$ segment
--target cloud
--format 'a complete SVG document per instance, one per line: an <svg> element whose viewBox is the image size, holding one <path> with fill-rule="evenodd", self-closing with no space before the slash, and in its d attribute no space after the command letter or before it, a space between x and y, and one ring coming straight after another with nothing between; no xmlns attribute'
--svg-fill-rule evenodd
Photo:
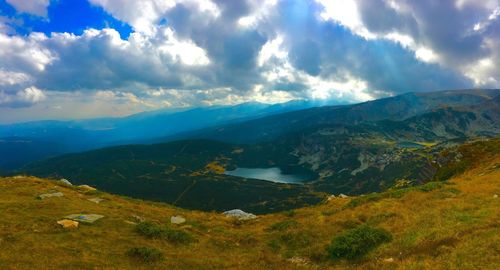
<svg viewBox="0 0 500 270"><path fill-rule="evenodd" d="M10 94L2 91L0 91L0 107L11 107L13 108L18 107L27 107L39 102L45 100L46 98L45 94L39 89L35 87L29 87L14 94Z"/></svg>
<svg viewBox="0 0 500 270"><path fill-rule="evenodd" d="M50 3L50 0L6 0L6 2L14 7L17 11L22 13L26 13L38 16L45 17L47 16L47 9Z"/></svg>
<svg viewBox="0 0 500 270"><path fill-rule="evenodd" d="M266 102L276 102L294 99L332 99L349 102L362 101L403 92L475 87L500 87L500 68L495 64L500 62L500 5L498 0L479 1L465 0L421 1L399 0L317 0L263 1L195 0L90 0L91 4L132 27L133 31L127 38L121 37L117 30L110 28L97 29L87 28L82 34L62 33L19 35L7 27L9 18L0 20L0 88L4 100L20 99L17 94L32 86L42 90L47 99L32 99L24 104L51 104L49 107L60 106L60 102L81 103L81 108L92 105L97 110L104 100L123 111L129 108L131 112L167 106L194 106L210 104L227 104L255 100ZM52 99L59 100L59 104L52 104Z"/></svg>

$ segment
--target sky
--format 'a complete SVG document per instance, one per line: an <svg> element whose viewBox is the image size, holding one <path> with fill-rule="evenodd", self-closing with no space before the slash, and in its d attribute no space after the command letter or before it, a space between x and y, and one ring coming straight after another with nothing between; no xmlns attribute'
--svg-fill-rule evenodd
<svg viewBox="0 0 500 270"><path fill-rule="evenodd" d="M0 123L48 119L63 119L126 115L143 111L170 108L236 104L251 101L275 103L298 99L328 100L347 103L358 102L410 92L471 88L500 88L500 0L254 0L0 0Z"/></svg>

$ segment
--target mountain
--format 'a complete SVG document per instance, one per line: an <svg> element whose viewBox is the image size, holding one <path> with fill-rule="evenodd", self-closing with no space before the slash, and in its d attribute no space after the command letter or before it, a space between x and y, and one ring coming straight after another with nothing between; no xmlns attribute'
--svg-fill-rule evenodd
<svg viewBox="0 0 500 270"><path fill-rule="evenodd" d="M203 139L193 139L153 145L128 145L63 156L31 164L20 171L43 177L68 178L78 183L89 183L105 191L135 197L166 202L186 208L217 211L229 208L244 208L257 213L275 212L317 202L329 194L343 194L355 195L385 191L402 180L417 184L423 184L430 181L441 180L440 168L448 163L451 159L443 159L440 153L444 150L471 140L496 137L500 134L498 91L450 91L420 94L410 94L354 105L315 108L276 115L200 131L200 136L225 142ZM281 184L227 175L222 172L237 168L279 168L284 174L305 176L309 180L301 185ZM262 127L270 128L266 132Z"/></svg>
<svg viewBox="0 0 500 270"><path fill-rule="evenodd" d="M443 160L452 156L448 165L442 167L441 173L451 179L414 186L402 180L385 192L344 198L330 197L317 205L274 214L258 215L258 219L242 220L226 217L222 213L192 211L163 204L143 201L66 185L56 181L24 176L0 178L0 229L0 247L4 252L0 252L0 269L32 269L34 264L40 269L286 269L497 269L499 262L498 250L499 220L498 202L500 171L500 140L494 139L451 148L439 154ZM56 222L68 215L80 213L104 215L93 224L80 223L77 229L64 229ZM36 199L41 193L62 192L62 197ZM177 225L170 222L173 216L185 218L185 223ZM104 199L99 203L89 201L96 198Z"/></svg>
<svg viewBox="0 0 500 270"><path fill-rule="evenodd" d="M286 134L297 132L301 130L330 125L356 125L361 123L383 121L381 120L401 121L421 114L431 112L443 108L454 108L458 110L484 110L485 115L480 117L492 117L491 124L498 130L500 123L499 119L500 109L498 101L500 94L500 89L479 90L454 90L419 93L409 93L396 96L352 105L334 106L327 106L307 109L260 118L235 124L220 126L179 135L172 138L203 138L238 143L250 143L274 140Z"/></svg>
<svg viewBox="0 0 500 270"><path fill-rule="evenodd" d="M9 160L0 160L0 168L7 169L17 168L29 162L66 153L82 151L123 144L160 142L163 137L174 134L219 125L238 122L283 112L306 108L317 105L317 103L304 101L293 101L281 104L245 103L233 106L217 106L180 110L163 110L141 113L121 118L104 118L69 121L43 121L4 125L0 125L0 156L10 156ZM15 152L24 154L19 157ZM34 153L25 149L33 149Z"/></svg>

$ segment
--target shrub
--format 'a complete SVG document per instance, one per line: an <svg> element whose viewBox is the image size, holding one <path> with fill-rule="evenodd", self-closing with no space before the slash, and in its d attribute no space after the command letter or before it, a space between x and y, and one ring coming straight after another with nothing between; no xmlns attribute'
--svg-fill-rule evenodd
<svg viewBox="0 0 500 270"><path fill-rule="evenodd" d="M294 256L301 250L311 245L313 242L314 237L308 232L303 231L299 232L284 232L274 236L267 244L274 252L283 251L285 256L289 257Z"/></svg>
<svg viewBox="0 0 500 270"><path fill-rule="evenodd" d="M267 227L267 231L282 231L293 228L297 228L299 225L299 223L297 221L293 220L286 220L284 221L275 223L268 228Z"/></svg>
<svg viewBox="0 0 500 270"><path fill-rule="evenodd" d="M192 242L194 240L192 236L188 233L184 231L170 228L166 226L161 226L153 223L147 222L142 222L136 225L136 231L140 234L145 236L149 238L158 239L164 239L172 243L179 244L184 244Z"/></svg>
<svg viewBox="0 0 500 270"><path fill-rule="evenodd" d="M419 191L428 192L433 191L433 190L441 188L444 184L443 182L429 182L425 184L417 187L417 188Z"/></svg>
<svg viewBox="0 0 500 270"><path fill-rule="evenodd" d="M128 250L127 254L131 257L135 259L139 260L143 262L152 262L162 260L164 257L163 252L155 248L143 247L135 247Z"/></svg>
<svg viewBox="0 0 500 270"><path fill-rule="evenodd" d="M371 226L363 225L353 229L349 230L340 235L334 237L331 243L327 248L329 258L334 260L343 259L353 260L362 258L363 256L383 243L391 241L392 237L389 232L383 229L370 227Z"/></svg>

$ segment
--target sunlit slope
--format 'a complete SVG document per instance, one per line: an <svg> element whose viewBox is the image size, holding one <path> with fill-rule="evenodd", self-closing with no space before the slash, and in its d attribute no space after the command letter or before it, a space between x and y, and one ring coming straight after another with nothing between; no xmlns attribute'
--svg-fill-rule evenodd
<svg viewBox="0 0 500 270"><path fill-rule="evenodd" d="M82 269L326 269L496 269L500 262L499 247L500 233L500 184L500 140L486 142L479 142L461 147L462 159L450 164L445 172L454 176L447 182L432 182L422 186L407 187L402 183L386 192L357 197L335 198L316 206L280 213L264 215L250 221L237 221L214 212L210 213L185 210L162 204L130 199L100 192L65 186L53 181L29 177L4 178L0 180L0 269L52 269L57 268ZM335 259L328 251L332 238L348 235L359 228L371 228L385 230L392 239L376 244L366 255L348 259ZM91 225L80 224L79 229L63 230L56 222L68 214L89 213L104 215L102 219ZM38 200L36 196L51 191L61 191L65 196ZM181 225L169 224L172 215L180 215L188 221ZM150 231L137 231L141 219L146 221ZM87 200L97 197L105 200L98 204ZM136 250L149 250L141 253Z"/></svg>

